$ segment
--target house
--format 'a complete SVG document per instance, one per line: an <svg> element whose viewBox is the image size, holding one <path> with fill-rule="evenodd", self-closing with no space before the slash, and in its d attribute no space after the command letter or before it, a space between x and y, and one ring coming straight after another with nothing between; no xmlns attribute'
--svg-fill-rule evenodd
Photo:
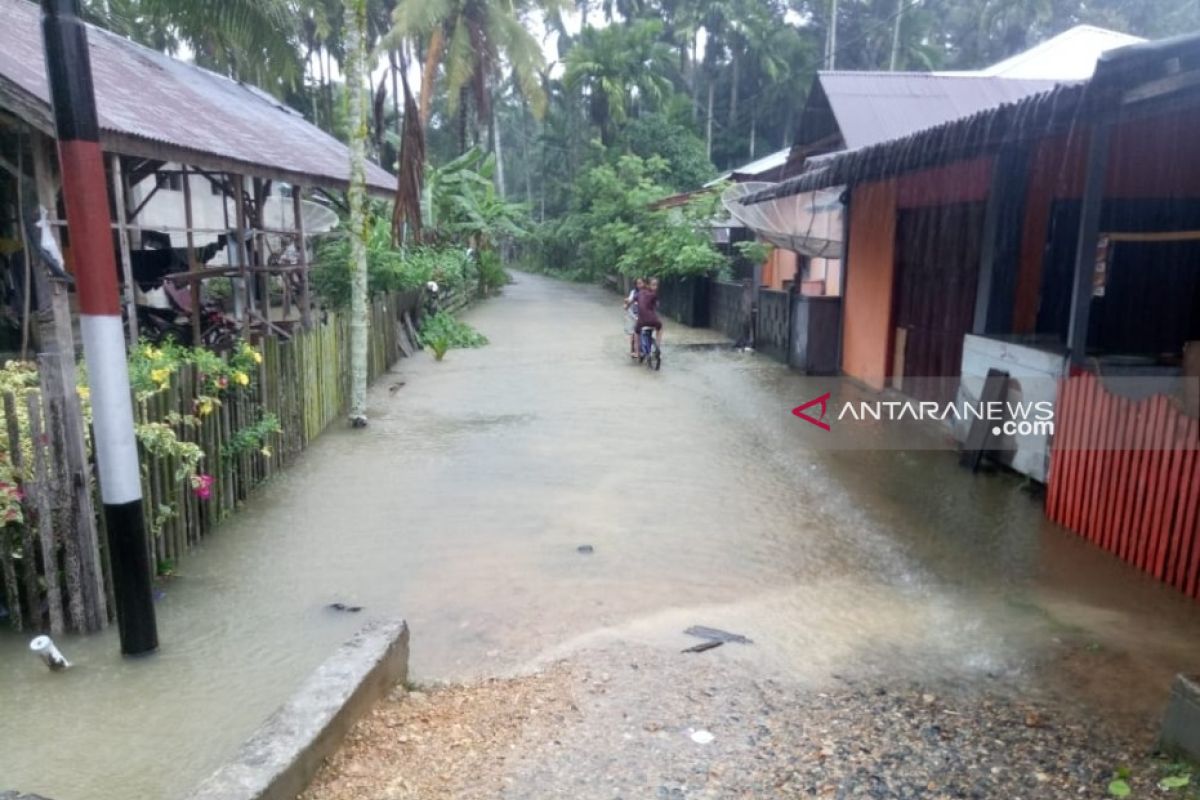
<svg viewBox="0 0 1200 800"><path fill-rule="evenodd" d="M815 77L801 114L794 142L781 166L776 153L728 173L729 178L741 183L751 180L776 182L819 167L832 155L902 138L921 130L1038 94L1062 83L1088 79L1101 52L1144 41L1140 38L1081 24L1006 60L977 71L947 72L821 71ZM840 266L836 257L824 256L832 251L824 230L840 223L840 214L829 211L827 197L790 198L778 201L786 207L759 213L777 222L772 230L758 229L759 236L780 246L762 268L761 285L780 291L796 283L801 294L817 296L841 295ZM812 248L795 241L813 232L814 217L819 242ZM731 193L732 201L746 193L744 189ZM827 209L824 215L810 213L815 208Z"/></svg>
<svg viewBox="0 0 1200 800"><path fill-rule="evenodd" d="M306 235L293 213L307 192L346 189L349 176L348 148L263 91L148 49L110 32L90 26L88 35L101 138L111 189L114 246L120 253L130 337L137 337L139 312L133 269L146 238L168 239L187 272L172 281L189 317L191 336L201 339L200 305L205 282L217 277L232 278L240 285L239 319L245 333L284 331L273 319L269 296L282 291L285 306L296 306L301 322L309 315L306 248L294 248ZM52 225L60 226L53 122L43 56L39 6L27 0L0 0L0 165L1 238L19 239L22 187L38 186L38 202L49 211ZM394 191L394 178L372 163L365 174L370 192L386 196ZM196 257L205 244L215 244L220 236L232 244L232 255L217 256L208 270ZM269 252L272 236L276 245L288 240L299 263L277 264ZM286 185L289 196L283 201L280 188ZM63 246L70 261L69 239Z"/></svg>
<svg viewBox="0 0 1200 800"><path fill-rule="evenodd" d="M996 442L1013 468L1048 484L1048 516L1195 597L1200 591L1200 457L1194 403L1200 320L1200 161L1200 35L1123 47L1102 56L1090 81L1061 86L897 139L838 154L811 170L743 200L751 204L845 186L848 204L839 370L870 387L931 401L979 399L988 369L1007 375L1007 398L1045 398L1055 404L1055 429Z"/></svg>

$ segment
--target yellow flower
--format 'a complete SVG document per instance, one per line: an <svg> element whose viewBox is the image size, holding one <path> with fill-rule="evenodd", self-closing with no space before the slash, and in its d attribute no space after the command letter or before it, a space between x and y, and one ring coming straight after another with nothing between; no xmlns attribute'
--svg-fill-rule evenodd
<svg viewBox="0 0 1200 800"><path fill-rule="evenodd" d="M171 373L169 369L164 368L160 368L151 371L150 376L153 381L161 386L165 386L169 381Z"/></svg>
<svg viewBox="0 0 1200 800"><path fill-rule="evenodd" d="M235 371L232 375L234 382L246 387L250 383L249 377L245 372L239 371Z"/></svg>
<svg viewBox="0 0 1200 800"><path fill-rule="evenodd" d="M87 402L90 398L90 388L86 386L77 386L77 392L80 399Z"/></svg>
<svg viewBox="0 0 1200 800"><path fill-rule="evenodd" d="M161 358L162 354L161 350L151 346L146 348L145 353L146 357L150 360L157 360Z"/></svg>
<svg viewBox="0 0 1200 800"><path fill-rule="evenodd" d="M198 399L197 404L197 410L200 416L206 416L214 411L214 402L212 398L205 396Z"/></svg>
<svg viewBox="0 0 1200 800"><path fill-rule="evenodd" d="M272 456L272 451L269 447L263 446L260 451L262 455L268 458Z"/></svg>
<svg viewBox="0 0 1200 800"><path fill-rule="evenodd" d="M252 357L256 364L261 364L263 361L263 357L261 353L255 350L251 352Z"/></svg>

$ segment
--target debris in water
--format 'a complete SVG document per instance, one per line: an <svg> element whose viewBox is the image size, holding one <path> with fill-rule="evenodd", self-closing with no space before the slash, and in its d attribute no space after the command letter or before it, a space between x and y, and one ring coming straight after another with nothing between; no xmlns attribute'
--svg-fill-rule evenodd
<svg viewBox="0 0 1200 800"><path fill-rule="evenodd" d="M52 671L59 671L69 668L71 664L58 649L50 636L40 635L33 639L29 646L31 651L40 657L48 668Z"/></svg>
<svg viewBox="0 0 1200 800"><path fill-rule="evenodd" d="M724 644L724 641L711 639L680 651L683 653L698 653L719 647Z"/></svg>
<svg viewBox="0 0 1200 800"><path fill-rule="evenodd" d="M691 735L691 739L695 742L702 745L711 743L715 740L715 736L710 732L706 730L696 730Z"/></svg>
<svg viewBox="0 0 1200 800"><path fill-rule="evenodd" d="M728 643L750 644L753 641L742 635L704 626L691 626L683 632L686 634L700 638Z"/></svg>
<svg viewBox="0 0 1200 800"><path fill-rule="evenodd" d="M406 385L406 382L401 381L393 384L389 388L389 392L394 394L401 388Z"/></svg>
<svg viewBox="0 0 1200 800"><path fill-rule="evenodd" d="M577 548L577 552L584 554L592 554L594 551L594 547L589 544L584 544L586 545L581 545Z"/></svg>
<svg viewBox="0 0 1200 800"><path fill-rule="evenodd" d="M340 602L336 602L328 605L327 608L332 610L350 613L357 613L363 610L363 606L357 606L347 605Z"/></svg>

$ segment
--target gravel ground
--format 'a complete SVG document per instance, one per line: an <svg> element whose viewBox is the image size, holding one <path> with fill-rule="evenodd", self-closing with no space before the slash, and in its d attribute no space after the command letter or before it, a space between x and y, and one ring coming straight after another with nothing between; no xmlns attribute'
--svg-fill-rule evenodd
<svg viewBox="0 0 1200 800"><path fill-rule="evenodd" d="M1019 682L1003 678L933 683L896 682L835 676L817 687L763 676L734 659L697 654L664 661L662 652L638 648L580 654L529 676L394 695L358 726L343 749L320 774L304 800L399 800L403 798L1007 798L1104 798L1116 771L1127 768L1133 797L1168 797L1155 784L1172 766L1152 757L1154 726L1148 718L1143 724L1102 724L1075 705L1028 699Z"/></svg>

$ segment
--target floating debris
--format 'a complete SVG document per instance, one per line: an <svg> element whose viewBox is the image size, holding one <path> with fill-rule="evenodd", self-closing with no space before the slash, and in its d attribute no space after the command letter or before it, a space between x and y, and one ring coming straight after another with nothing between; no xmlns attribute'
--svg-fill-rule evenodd
<svg viewBox="0 0 1200 800"><path fill-rule="evenodd" d="M729 632L705 626L692 626L684 631L685 634L701 638L724 643L752 644L752 640L742 635Z"/></svg>
<svg viewBox="0 0 1200 800"><path fill-rule="evenodd" d="M357 613L363 610L362 606L347 605L340 602L336 602L328 605L327 608L337 611L351 613Z"/></svg>
<svg viewBox="0 0 1200 800"><path fill-rule="evenodd" d="M715 736L710 732L706 730L697 730L692 733L690 738L695 742L703 745L711 743L715 740Z"/></svg>
<svg viewBox="0 0 1200 800"><path fill-rule="evenodd" d="M683 653L698 653L713 649L721 646L725 643L720 640L711 639L680 651Z"/></svg>
<svg viewBox="0 0 1200 800"><path fill-rule="evenodd" d="M588 544L578 546L576 551L582 554L592 554L594 551L594 546Z"/></svg>

